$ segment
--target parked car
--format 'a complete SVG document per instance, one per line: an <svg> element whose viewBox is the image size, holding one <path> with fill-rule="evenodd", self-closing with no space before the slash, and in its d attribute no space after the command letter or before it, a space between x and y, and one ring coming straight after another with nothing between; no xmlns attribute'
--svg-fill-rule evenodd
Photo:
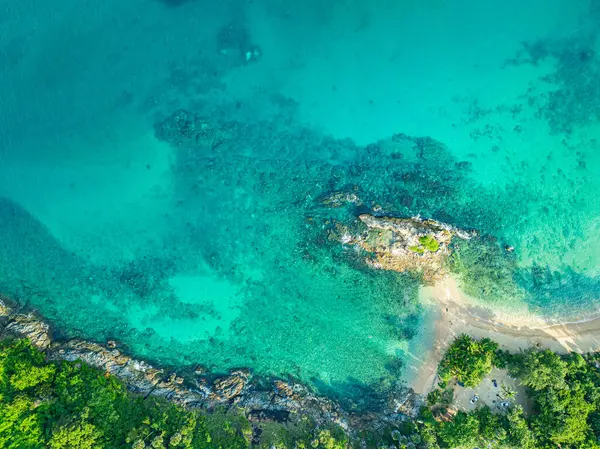
<svg viewBox="0 0 600 449"><path fill-rule="evenodd" d="M492 382L495 388L496 388L498 387L497 380L495 379L493 379Z"/></svg>
<svg viewBox="0 0 600 449"><path fill-rule="evenodd" d="M476 395L474 396L470 399L470 403L472 404L476 403L479 399L479 397L480 396Z"/></svg>

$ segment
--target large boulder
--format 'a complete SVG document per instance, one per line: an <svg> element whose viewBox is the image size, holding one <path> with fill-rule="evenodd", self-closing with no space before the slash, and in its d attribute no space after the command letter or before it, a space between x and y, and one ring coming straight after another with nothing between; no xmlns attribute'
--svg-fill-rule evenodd
<svg viewBox="0 0 600 449"><path fill-rule="evenodd" d="M229 401L240 395L244 390L250 378L250 374L248 370L236 370L229 375L215 380L214 385L214 390L211 396L212 399L221 402Z"/></svg>
<svg viewBox="0 0 600 449"><path fill-rule="evenodd" d="M40 320L32 313L26 314L17 314L11 317L4 330L5 333L21 338L28 338L34 346L43 351L47 349L52 343L50 328L48 324Z"/></svg>

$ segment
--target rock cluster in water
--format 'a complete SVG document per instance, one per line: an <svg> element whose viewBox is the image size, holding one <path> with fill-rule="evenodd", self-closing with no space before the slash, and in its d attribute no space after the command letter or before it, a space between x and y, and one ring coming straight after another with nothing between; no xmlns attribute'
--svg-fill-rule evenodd
<svg viewBox="0 0 600 449"><path fill-rule="evenodd" d="M306 415L318 424L335 423L349 430L363 429L368 426L378 427L403 421L407 415L417 413L421 398L407 391L396 399L390 397L389 406L375 414L353 414L342 409L336 402L313 394L302 384L276 379L256 379L248 369L233 370L227 375L215 378L203 377L203 370L199 369L192 375L183 376L155 367L144 361L135 359L123 353L115 347L116 342L110 341L105 345L77 339L60 342L53 340L50 326L33 312L21 312L12 306L9 299L0 294L0 337L27 338L51 360L81 361L115 376L123 381L132 392L146 396L150 395L162 397L177 404L191 408L213 409L218 406L234 406L245 410L250 421L276 420L281 421L294 421Z"/></svg>
<svg viewBox="0 0 600 449"><path fill-rule="evenodd" d="M403 272L409 272L419 274L425 282L430 283L435 282L447 274L447 260L451 253L451 242L454 237L465 239L471 238L471 234L444 223L429 219L423 219L419 217L405 218L399 218L366 214L360 214L358 223L354 226L348 226L337 222L330 232L330 238L337 240L346 245L353 245L365 251L365 262L373 268Z"/></svg>

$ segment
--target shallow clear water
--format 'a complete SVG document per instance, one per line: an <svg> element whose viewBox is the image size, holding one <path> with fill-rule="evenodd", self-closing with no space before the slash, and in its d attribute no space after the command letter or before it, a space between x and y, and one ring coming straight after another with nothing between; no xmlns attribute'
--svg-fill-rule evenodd
<svg viewBox="0 0 600 449"><path fill-rule="evenodd" d="M326 239L331 220L347 221L378 204L387 213L403 216L420 214L479 231L488 249L484 271L470 287L487 301L525 303L542 314L573 314L595 308L600 289L599 255L600 110L599 8L590 1L497 2L377 1L290 2L274 0L220 2L143 0L89 4L68 0L50 6L39 0L15 2L0 2L0 287L52 319L60 333L96 339L119 338L135 354L172 365L204 364L217 371L245 365L262 374L299 377L328 394L352 394L359 385L379 385L399 374L402 356L417 348L423 314L416 281L407 276L368 271L352 251ZM198 115L208 130L206 139L194 146L165 131L165 124L179 108ZM329 209L318 201L333 190L354 190L365 206ZM260 47L260 59L246 62L244 50ZM504 254L503 245L515 246L514 254ZM482 255L462 251L471 262Z"/></svg>

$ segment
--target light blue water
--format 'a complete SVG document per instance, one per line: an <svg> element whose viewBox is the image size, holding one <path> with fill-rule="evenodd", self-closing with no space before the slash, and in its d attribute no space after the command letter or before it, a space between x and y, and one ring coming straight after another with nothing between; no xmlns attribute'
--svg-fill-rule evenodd
<svg viewBox="0 0 600 449"><path fill-rule="evenodd" d="M599 171L600 101L598 38L600 12L592 1L508 2L377 1L291 2L275 0L221 2L141 0L95 4L64 0L56 4L30 0L18 2L0 1L0 256L0 287L50 317L62 333L96 339L118 338L135 354L172 365L204 364L216 371L246 365L261 374L299 377L326 393L349 395L372 384L382 389L401 372L401 355L412 348L423 316L415 281L408 276L368 271L355 253L326 238L332 220L351 221L358 213L379 206L387 213L403 216L419 214L478 231L482 236L473 247L461 247L463 278L468 292L495 303L525 302L542 314L575 314L595 308L599 294ZM318 199L334 190L353 190L364 202L363 207L322 208ZM180 109L203 131L194 143L173 128L173 114Z"/></svg>

